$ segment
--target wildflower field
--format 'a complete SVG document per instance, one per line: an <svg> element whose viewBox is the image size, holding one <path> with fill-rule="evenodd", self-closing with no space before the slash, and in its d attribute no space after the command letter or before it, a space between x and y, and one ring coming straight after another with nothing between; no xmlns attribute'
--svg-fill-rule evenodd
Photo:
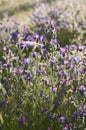
<svg viewBox="0 0 86 130"><path fill-rule="evenodd" d="M0 3L0 130L86 130L86 14L85 9L86 1L84 0L49 0L35 0L32 2L28 0L23 1L18 0L13 3L13 0L1 0Z"/></svg>

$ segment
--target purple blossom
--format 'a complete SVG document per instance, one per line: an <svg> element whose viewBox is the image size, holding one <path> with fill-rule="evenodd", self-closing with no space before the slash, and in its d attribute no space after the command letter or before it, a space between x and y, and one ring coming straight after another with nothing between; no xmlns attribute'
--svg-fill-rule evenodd
<svg viewBox="0 0 86 130"><path fill-rule="evenodd" d="M3 102L4 105L7 105L9 102L6 98Z"/></svg>
<svg viewBox="0 0 86 130"><path fill-rule="evenodd" d="M75 45L70 45L69 47L70 51L72 51L77 50L77 46Z"/></svg>
<svg viewBox="0 0 86 130"><path fill-rule="evenodd" d="M76 118L79 116L79 112L77 111L76 110L73 114L73 117Z"/></svg>
<svg viewBox="0 0 86 130"><path fill-rule="evenodd" d="M12 72L15 74L19 73L18 72L18 69L17 68L13 68Z"/></svg>
<svg viewBox="0 0 86 130"><path fill-rule="evenodd" d="M55 44L59 44L58 43L57 39L51 39L50 43L53 45Z"/></svg>
<svg viewBox="0 0 86 130"><path fill-rule="evenodd" d="M33 58L36 58L37 56L37 52L33 52Z"/></svg>
<svg viewBox="0 0 86 130"><path fill-rule="evenodd" d="M52 31L53 34L56 34L57 32L58 31L54 28Z"/></svg>
<svg viewBox="0 0 86 130"><path fill-rule="evenodd" d="M80 60L78 56L74 56L73 59L73 60L76 64L79 63Z"/></svg>
<svg viewBox="0 0 86 130"><path fill-rule="evenodd" d="M54 107L53 108L55 111L58 107L58 105L59 105L57 100L54 100L53 103Z"/></svg>
<svg viewBox="0 0 86 130"><path fill-rule="evenodd" d="M27 73L29 74L23 74L23 78L27 81L27 80L31 81L32 77L31 73Z"/></svg>
<svg viewBox="0 0 86 130"><path fill-rule="evenodd" d="M48 53L47 49L46 48L42 48L41 53L43 55Z"/></svg>
<svg viewBox="0 0 86 130"><path fill-rule="evenodd" d="M56 118L56 116L52 113L50 113L49 116L49 118L53 120L53 122Z"/></svg>
<svg viewBox="0 0 86 130"><path fill-rule="evenodd" d="M45 69L40 69L38 72L38 74L41 74L45 75L46 73Z"/></svg>
<svg viewBox="0 0 86 130"><path fill-rule="evenodd" d="M17 30L11 34L13 40L16 40L17 39L19 34L18 30Z"/></svg>
<svg viewBox="0 0 86 130"><path fill-rule="evenodd" d="M18 119L19 124L22 125L25 123L25 118L26 117L22 116Z"/></svg>
<svg viewBox="0 0 86 130"><path fill-rule="evenodd" d="M81 51L85 48L84 47L79 45L78 48L79 51Z"/></svg>
<svg viewBox="0 0 86 130"><path fill-rule="evenodd" d="M83 95L86 88L85 89L85 85L84 87L83 85L79 87L79 92Z"/></svg>
<svg viewBox="0 0 86 130"><path fill-rule="evenodd" d="M29 35L28 35L25 40L28 41L34 41L35 40L33 36Z"/></svg>
<svg viewBox="0 0 86 130"><path fill-rule="evenodd" d="M52 86L52 90L55 94L57 91L57 87L56 86Z"/></svg>
<svg viewBox="0 0 86 130"><path fill-rule="evenodd" d="M50 85L51 81L47 78L45 81L46 86L47 85Z"/></svg>
<svg viewBox="0 0 86 130"><path fill-rule="evenodd" d="M45 98L45 100L49 100L49 95L46 95Z"/></svg>
<svg viewBox="0 0 86 130"><path fill-rule="evenodd" d="M61 114L60 119L63 123L65 121L65 117L62 115Z"/></svg>
<svg viewBox="0 0 86 130"><path fill-rule="evenodd" d="M34 33L33 37L36 39L40 38L38 37L40 36L36 33Z"/></svg>
<svg viewBox="0 0 86 130"><path fill-rule="evenodd" d="M41 41L46 41L47 39L45 35L44 34L40 36L40 41L43 42Z"/></svg>
<svg viewBox="0 0 86 130"><path fill-rule="evenodd" d="M23 64L29 64L30 62L30 58L26 58L23 60Z"/></svg>
<svg viewBox="0 0 86 130"><path fill-rule="evenodd" d="M70 130L70 128L66 123L63 127L63 130Z"/></svg>
<svg viewBox="0 0 86 130"><path fill-rule="evenodd" d="M8 62L6 65L7 68L10 68L12 64L13 63Z"/></svg>
<svg viewBox="0 0 86 130"><path fill-rule="evenodd" d="M81 109L80 116L83 117L81 116L86 117L86 105L84 103L82 106L82 111Z"/></svg>
<svg viewBox="0 0 86 130"><path fill-rule="evenodd" d="M44 108L42 111L42 113L46 113L48 110L48 108Z"/></svg>
<svg viewBox="0 0 86 130"><path fill-rule="evenodd" d="M8 46L4 46L3 49L4 51L8 51L9 49L9 47Z"/></svg>
<svg viewBox="0 0 86 130"><path fill-rule="evenodd" d="M69 117L68 119L67 117L65 120L65 124L66 122L68 124L70 121Z"/></svg>
<svg viewBox="0 0 86 130"><path fill-rule="evenodd" d="M24 70L23 68L19 68L19 73L22 74Z"/></svg>
<svg viewBox="0 0 86 130"><path fill-rule="evenodd" d="M55 62L57 61L51 60L50 61L50 65L51 67L56 66L57 63Z"/></svg>
<svg viewBox="0 0 86 130"><path fill-rule="evenodd" d="M40 92L40 97L43 97L43 91Z"/></svg>

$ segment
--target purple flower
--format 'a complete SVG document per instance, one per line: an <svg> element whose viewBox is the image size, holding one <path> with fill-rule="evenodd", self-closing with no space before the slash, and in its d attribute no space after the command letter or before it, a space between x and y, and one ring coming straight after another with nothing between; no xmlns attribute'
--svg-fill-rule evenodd
<svg viewBox="0 0 86 130"><path fill-rule="evenodd" d="M74 63L77 63L75 64L79 63L80 60L78 56L74 56L73 59Z"/></svg>
<svg viewBox="0 0 86 130"><path fill-rule="evenodd" d="M77 46L76 45L73 45L69 46L69 48L71 51L76 50L77 50Z"/></svg>
<svg viewBox="0 0 86 130"><path fill-rule="evenodd" d="M79 112L77 111L76 110L73 114L73 117L76 118L79 116Z"/></svg>
<svg viewBox="0 0 86 130"><path fill-rule="evenodd" d="M41 74L45 75L46 73L45 69L40 69L38 72L38 74Z"/></svg>
<svg viewBox="0 0 86 130"><path fill-rule="evenodd" d="M68 124L70 121L69 117L68 119L67 117L65 120L65 124L66 122Z"/></svg>
<svg viewBox="0 0 86 130"><path fill-rule="evenodd" d="M4 40L0 39L0 43L4 42L2 41Z"/></svg>
<svg viewBox="0 0 86 130"><path fill-rule="evenodd" d="M56 118L56 116L52 113L50 113L49 116L49 118L53 120L53 122Z"/></svg>
<svg viewBox="0 0 86 130"><path fill-rule="evenodd" d="M34 41L34 37L30 35L28 35L25 40L28 41Z"/></svg>
<svg viewBox="0 0 86 130"><path fill-rule="evenodd" d="M51 39L50 43L53 45L54 44L58 44L58 43L57 39Z"/></svg>
<svg viewBox="0 0 86 130"><path fill-rule="evenodd" d="M60 119L63 123L65 119L65 118L62 114L60 117Z"/></svg>
<svg viewBox="0 0 86 130"><path fill-rule="evenodd" d="M4 46L3 49L4 51L8 51L9 49L9 47L8 46Z"/></svg>
<svg viewBox="0 0 86 130"><path fill-rule="evenodd" d="M54 28L52 31L53 34L56 34L57 32L58 31Z"/></svg>
<svg viewBox="0 0 86 130"><path fill-rule="evenodd" d="M43 91L40 92L40 97L43 97Z"/></svg>
<svg viewBox="0 0 86 130"><path fill-rule="evenodd" d="M65 51L65 49L64 48L60 48L60 53L64 53Z"/></svg>
<svg viewBox="0 0 86 130"><path fill-rule="evenodd" d="M85 75L86 72L86 68L83 68L83 72Z"/></svg>
<svg viewBox="0 0 86 130"><path fill-rule="evenodd" d="M70 130L70 128L66 123L63 127L63 130Z"/></svg>
<svg viewBox="0 0 86 130"><path fill-rule="evenodd" d="M80 113L81 118L82 116L86 117L86 105L84 103L82 106L82 111Z"/></svg>
<svg viewBox="0 0 86 130"><path fill-rule="evenodd" d="M49 100L49 95L46 95L45 98L45 100Z"/></svg>
<svg viewBox="0 0 86 130"><path fill-rule="evenodd" d="M24 70L22 69L24 68L19 68L19 73L22 74Z"/></svg>
<svg viewBox="0 0 86 130"><path fill-rule="evenodd" d="M16 31L11 34L12 38L15 39L17 38L19 33L17 29Z"/></svg>
<svg viewBox="0 0 86 130"><path fill-rule="evenodd" d="M25 118L26 117L22 116L18 119L19 124L22 125L25 123Z"/></svg>
<svg viewBox="0 0 86 130"><path fill-rule="evenodd" d="M31 73L27 73L29 74L23 74L23 78L26 80L27 80L31 81L32 77Z"/></svg>
<svg viewBox="0 0 86 130"><path fill-rule="evenodd" d="M36 33L34 33L33 37L36 39L40 38L38 37L40 36Z"/></svg>
<svg viewBox="0 0 86 130"><path fill-rule="evenodd" d="M57 91L57 87L56 86L52 86L52 90L55 94Z"/></svg>
<svg viewBox="0 0 86 130"><path fill-rule="evenodd" d="M58 102L59 101L55 100L53 102L54 107L53 108L55 111L58 107Z"/></svg>
<svg viewBox="0 0 86 130"><path fill-rule="evenodd" d="M80 113L80 117L86 117L86 111L81 111Z"/></svg>
<svg viewBox="0 0 86 130"><path fill-rule="evenodd" d="M7 69L8 68L10 68L12 64L9 62L6 64Z"/></svg>
<svg viewBox="0 0 86 130"><path fill-rule="evenodd" d="M47 39L45 35L43 35L45 34L41 35L40 39L41 43L42 41L46 41Z"/></svg>
<svg viewBox="0 0 86 130"><path fill-rule="evenodd" d="M44 108L42 111L42 113L46 113L48 110L48 108Z"/></svg>
<svg viewBox="0 0 86 130"><path fill-rule="evenodd" d="M47 78L45 81L46 86L47 85L50 85L51 81Z"/></svg>
<svg viewBox="0 0 86 130"><path fill-rule="evenodd" d="M30 58L26 58L23 60L23 64L29 64L30 62Z"/></svg>
<svg viewBox="0 0 86 130"><path fill-rule="evenodd" d="M50 60L50 65L51 67L56 66L57 63L53 60Z"/></svg>
<svg viewBox="0 0 86 130"><path fill-rule="evenodd" d="M18 72L18 69L17 68L13 68L12 72L15 74L19 73Z"/></svg>
<svg viewBox="0 0 86 130"><path fill-rule="evenodd" d="M4 105L7 105L9 102L6 98L3 102Z"/></svg>
<svg viewBox="0 0 86 130"><path fill-rule="evenodd" d="M79 45L78 48L79 51L81 51L85 48L84 47Z"/></svg>
<svg viewBox="0 0 86 130"><path fill-rule="evenodd" d="M42 55L47 54L47 52L48 52L46 48L43 48L42 47L41 52Z"/></svg>
<svg viewBox="0 0 86 130"><path fill-rule="evenodd" d="M84 87L86 86L80 86L79 91L81 94L82 95L83 95L86 88Z"/></svg>
<svg viewBox="0 0 86 130"><path fill-rule="evenodd" d="M36 58L37 56L37 52L33 52L33 58Z"/></svg>

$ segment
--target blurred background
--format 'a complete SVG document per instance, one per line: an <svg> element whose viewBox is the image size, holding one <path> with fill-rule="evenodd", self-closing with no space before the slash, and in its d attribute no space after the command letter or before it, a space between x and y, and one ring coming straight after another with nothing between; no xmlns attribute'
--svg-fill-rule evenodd
<svg viewBox="0 0 86 130"><path fill-rule="evenodd" d="M38 10L40 10L42 12L47 14L47 10L48 11L54 8L63 9L64 11L68 11L68 13L66 17L74 17L72 16L76 14L76 12L79 13L81 21L82 19L83 21L83 17L86 13L86 0L0 0L0 21L4 20L4 18L9 16L11 18L15 19L22 24L28 24L30 19L31 15ZM69 15L71 16L68 16Z"/></svg>

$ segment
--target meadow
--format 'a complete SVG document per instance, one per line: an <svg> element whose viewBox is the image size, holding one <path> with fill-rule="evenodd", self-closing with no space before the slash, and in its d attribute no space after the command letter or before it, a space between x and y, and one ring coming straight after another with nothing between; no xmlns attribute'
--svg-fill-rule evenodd
<svg viewBox="0 0 86 130"><path fill-rule="evenodd" d="M0 3L0 130L86 130L86 15L85 11L86 9L85 4L86 4L85 0L63 0L33 0L35 1L22 0L22 2L19 0L15 0L15 4L13 0L1 0Z"/></svg>

